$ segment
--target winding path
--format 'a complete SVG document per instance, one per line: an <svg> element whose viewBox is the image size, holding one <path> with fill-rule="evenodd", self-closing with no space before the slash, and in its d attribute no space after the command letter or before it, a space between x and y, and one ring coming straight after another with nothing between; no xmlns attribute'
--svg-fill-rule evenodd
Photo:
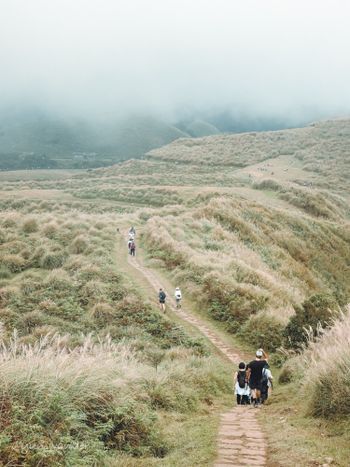
<svg viewBox="0 0 350 467"><path fill-rule="evenodd" d="M239 406L235 405L229 412L221 415L221 422L218 437L218 456L213 467L266 467L266 441L257 419L255 409L249 406ZM208 338L216 348L236 366L241 359L238 353L232 348L223 342L220 337L198 318L183 309L177 309L173 298L173 294L166 291L167 295L167 306L169 306L183 319L200 330L202 334ZM145 277L158 294L160 287L165 288L152 270L140 264L137 258L128 255L128 263Z"/></svg>

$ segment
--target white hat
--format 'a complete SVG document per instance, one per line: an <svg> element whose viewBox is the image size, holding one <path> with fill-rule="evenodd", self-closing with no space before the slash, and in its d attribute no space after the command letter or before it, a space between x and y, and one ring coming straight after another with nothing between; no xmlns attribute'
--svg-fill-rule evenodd
<svg viewBox="0 0 350 467"><path fill-rule="evenodd" d="M260 349L256 351L256 356L258 357L262 357L263 355L263 351Z"/></svg>
<svg viewBox="0 0 350 467"><path fill-rule="evenodd" d="M179 290L179 287L176 287L176 290Z"/></svg>

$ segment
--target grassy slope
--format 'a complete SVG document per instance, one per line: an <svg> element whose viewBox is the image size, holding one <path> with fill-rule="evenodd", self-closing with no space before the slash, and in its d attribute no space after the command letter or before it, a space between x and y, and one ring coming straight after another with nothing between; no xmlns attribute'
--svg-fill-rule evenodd
<svg viewBox="0 0 350 467"><path fill-rule="evenodd" d="M181 140L150 154L149 160L128 162L111 168L97 170L60 181L7 182L6 189L16 192L17 201L3 200L2 205L25 213L36 207L34 203L20 199L25 190L62 190L77 198L75 202L69 201L77 211L84 212L88 205L91 210L127 212L121 222L146 222L144 241L151 256L151 264L159 270L170 270L171 279L181 283L197 302L199 311L224 320L212 322L224 332L223 322L234 331L238 320L231 315L244 310L243 321L253 311L262 318L262 331L274 321L273 333L277 336L293 311L292 305L297 304L314 292L325 289L344 302L348 297L349 274L348 179L344 176L348 168L349 120L317 124L305 129L257 134L211 137L192 141ZM300 415L295 417L289 408L292 401L285 401L289 391L293 388L277 389L275 402L269 412L277 424L280 416L287 419L278 441L271 430L270 437L275 442L274 461L279 462L288 455L294 465L300 465L300 459L315 466L317 449L326 457L329 443L322 443L321 429L310 429L315 423L313 418L305 418L304 407L300 402ZM302 437L295 437L296 454L292 456L289 451L292 443L283 443L283 436L293 431L292 424L309 437L310 442L302 448ZM47 201L47 209L64 212L68 203L58 197ZM250 329L245 328L246 336L256 336L257 323L253 321ZM334 435L338 425L330 424L329 429ZM335 438L340 447L343 441L339 434ZM334 163L330 164L327 157L331 151ZM231 294L221 294L225 290L235 292ZM220 253L223 247L228 254Z"/></svg>
<svg viewBox="0 0 350 467"><path fill-rule="evenodd" d="M29 464L56 465L102 462L110 463L129 456L134 465L171 465L184 458L184 449L194 465L207 465L214 455L218 407L215 402L229 392L228 369L206 355L206 345L195 335L190 336L185 330L162 316L149 304L145 304L140 293L123 272L120 250L116 262L115 235L117 225L124 221L116 216L87 213L77 213L64 205L51 214L47 210L47 206L33 199L22 206L29 210L36 203L38 214L22 215L15 211L8 211L2 215L0 235L0 300L1 338L5 344L0 353L0 363L2 370L2 397L7 405L0 419L2 433L0 457L3 463L25 462ZM193 436L194 444L183 441L184 426ZM17 329L16 338L11 337L13 328ZM199 420L203 422L203 429L198 429ZM76 349L65 354L64 348ZM90 339L81 334L93 333Z"/></svg>

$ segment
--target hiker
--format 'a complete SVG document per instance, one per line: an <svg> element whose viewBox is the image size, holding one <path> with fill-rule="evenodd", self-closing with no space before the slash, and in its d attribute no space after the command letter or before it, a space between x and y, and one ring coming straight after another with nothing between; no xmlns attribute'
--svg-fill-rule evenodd
<svg viewBox="0 0 350 467"><path fill-rule="evenodd" d="M262 377L263 369L266 365L266 360L263 359L264 352L261 348L256 351L256 358L247 365L247 370L249 386L251 391L251 400L254 407L258 407L261 403L261 395Z"/></svg>
<svg viewBox="0 0 350 467"><path fill-rule="evenodd" d="M160 308L164 313L166 309L165 306L166 295L162 288L160 288L159 291L159 296L158 294L159 300Z"/></svg>
<svg viewBox="0 0 350 467"><path fill-rule="evenodd" d="M132 235L134 238L136 234L135 228L132 226L129 230L129 235Z"/></svg>
<svg viewBox="0 0 350 467"><path fill-rule="evenodd" d="M271 391L273 387L273 378L267 359L265 361L265 365L262 371L261 390L261 403L265 403L268 398Z"/></svg>
<svg viewBox="0 0 350 467"><path fill-rule="evenodd" d="M136 246L135 243L132 239L130 246L130 253L132 256L136 256L135 255Z"/></svg>
<svg viewBox="0 0 350 467"><path fill-rule="evenodd" d="M128 249L130 255L131 253L131 245L133 241L130 239L128 241Z"/></svg>
<svg viewBox="0 0 350 467"><path fill-rule="evenodd" d="M175 292L175 298L176 304L176 308L181 308L181 303L182 295L181 291L179 287L176 287Z"/></svg>
<svg viewBox="0 0 350 467"><path fill-rule="evenodd" d="M248 405L250 402L250 389L248 384L247 375L246 365L244 362L240 362L238 367L238 371L235 372L234 380L235 384L235 392L237 400L237 405Z"/></svg>

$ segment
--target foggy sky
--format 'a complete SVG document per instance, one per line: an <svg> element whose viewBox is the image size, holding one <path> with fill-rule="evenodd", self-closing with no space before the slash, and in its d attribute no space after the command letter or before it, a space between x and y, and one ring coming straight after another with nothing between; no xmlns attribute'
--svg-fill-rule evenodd
<svg viewBox="0 0 350 467"><path fill-rule="evenodd" d="M81 116L100 117L131 112L149 112L170 118L193 109L208 111L229 108L259 116L278 115L299 118L305 114L327 116L350 114L350 27L350 1L341 0L171 0L0 0L0 105L4 107L14 105L36 105L50 111Z"/></svg>

